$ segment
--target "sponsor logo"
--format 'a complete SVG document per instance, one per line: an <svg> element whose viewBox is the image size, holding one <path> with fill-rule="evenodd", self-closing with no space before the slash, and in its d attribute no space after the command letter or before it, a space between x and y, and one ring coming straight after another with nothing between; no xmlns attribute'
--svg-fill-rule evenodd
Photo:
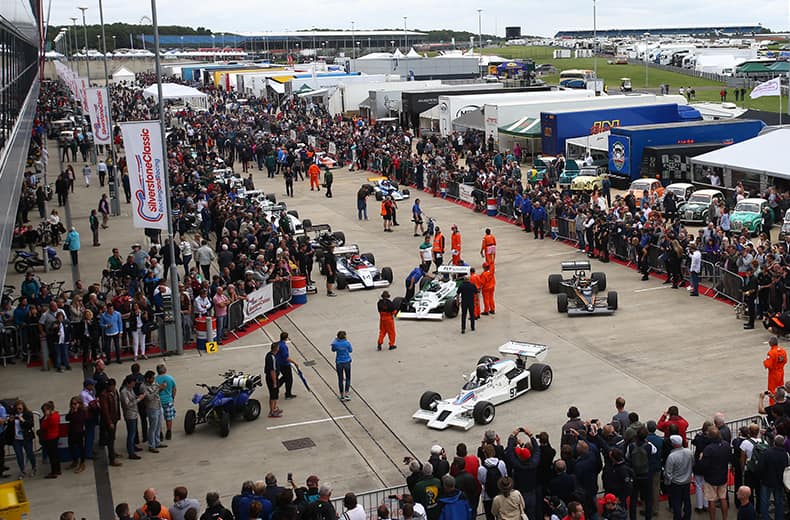
<svg viewBox="0 0 790 520"><path fill-rule="evenodd" d="M479 110L480 108L479 106L475 105L467 105L467 106L460 108L457 112L455 117L457 118L461 116L466 113L471 112L475 110Z"/></svg>
<svg viewBox="0 0 790 520"><path fill-rule="evenodd" d="M592 126L590 132L591 135L597 134L611 129L611 128L620 126L620 120L602 120L598 121L595 121Z"/></svg>
<svg viewBox="0 0 790 520"><path fill-rule="evenodd" d="M98 140L104 141L110 139L110 134L107 116L107 108L105 102L104 95L105 91L103 89L95 90L96 97L96 101L94 104L93 110L96 120L93 124L94 130L94 137Z"/></svg>
<svg viewBox="0 0 790 520"><path fill-rule="evenodd" d="M612 161L614 165L617 170L622 170L625 163L625 150L624 146L622 142L615 142L612 147Z"/></svg>
<svg viewBox="0 0 790 520"><path fill-rule="evenodd" d="M153 155L150 132L147 128L143 128L139 135L142 146L142 153L134 156L140 188L134 194L136 204L135 210L140 218L146 222L154 223L159 222L164 218L165 208L162 165L161 160Z"/></svg>

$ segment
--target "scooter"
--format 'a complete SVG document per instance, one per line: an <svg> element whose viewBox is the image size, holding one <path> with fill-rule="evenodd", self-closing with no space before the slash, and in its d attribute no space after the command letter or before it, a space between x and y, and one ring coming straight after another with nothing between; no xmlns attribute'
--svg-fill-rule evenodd
<svg viewBox="0 0 790 520"><path fill-rule="evenodd" d="M246 421L254 421L259 417L261 410L261 405L259 401L250 397L257 386L262 386L261 375L251 376L230 370L220 375L226 379L219 387L197 384L196 386L206 389L206 394L195 393L192 399L193 403L198 406L197 410L191 409L186 412L184 422L184 429L187 434L192 434L197 424L210 423L218 425L220 436L226 438L229 434L231 417L242 414Z"/></svg>
<svg viewBox="0 0 790 520"><path fill-rule="evenodd" d="M35 267L44 267L44 260L40 258L38 252L31 252L23 250L15 250L15 256L12 260L14 264L15 271L19 273L25 273L26 271ZM62 262L57 255L57 251L50 246L46 246L47 254L49 265L53 270L59 270L62 266Z"/></svg>

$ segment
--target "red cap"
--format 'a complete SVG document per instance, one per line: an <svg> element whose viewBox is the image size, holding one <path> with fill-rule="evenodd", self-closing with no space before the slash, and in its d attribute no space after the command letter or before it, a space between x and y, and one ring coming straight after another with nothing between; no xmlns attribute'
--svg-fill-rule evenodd
<svg viewBox="0 0 790 520"><path fill-rule="evenodd" d="M516 447L514 451L517 456L523 461L524 461L528 460L531 456L531 452L528 448L524 447Z"/></svg>
<svg viewBox="0 0 790 520"><path fill-rule="evenodd" d="M604 495L604 496L600 501L601 504L616 504L618 500L616 496L610 493Z"/></svg>

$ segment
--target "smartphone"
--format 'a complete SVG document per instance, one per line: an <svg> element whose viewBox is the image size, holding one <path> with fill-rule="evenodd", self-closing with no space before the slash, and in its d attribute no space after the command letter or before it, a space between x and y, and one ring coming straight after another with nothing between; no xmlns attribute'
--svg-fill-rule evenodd
<svg viewBox="0 0 790 520"><path fill-rule="evenodd" d="M293 483L293 475L290 471L287 475L287 480L289 483Z"/></svg>

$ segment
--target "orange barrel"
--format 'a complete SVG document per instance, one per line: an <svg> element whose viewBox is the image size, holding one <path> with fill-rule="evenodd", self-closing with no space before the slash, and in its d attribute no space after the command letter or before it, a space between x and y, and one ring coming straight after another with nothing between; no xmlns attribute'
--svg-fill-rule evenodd
<svg viewBox="0 0 790 520"><path fill-rule="evenodd" d="M307 278L304 276L291 276L291 295L292 293L291 302L294 304L307 304Z"/></svg>
<svg viewBox="0 0 790 520"><path fill-rule="evenodd" d="M497 201L496 197L489 197L487 200L487 215L490 216L496 216L497 214Z"/></svg>

